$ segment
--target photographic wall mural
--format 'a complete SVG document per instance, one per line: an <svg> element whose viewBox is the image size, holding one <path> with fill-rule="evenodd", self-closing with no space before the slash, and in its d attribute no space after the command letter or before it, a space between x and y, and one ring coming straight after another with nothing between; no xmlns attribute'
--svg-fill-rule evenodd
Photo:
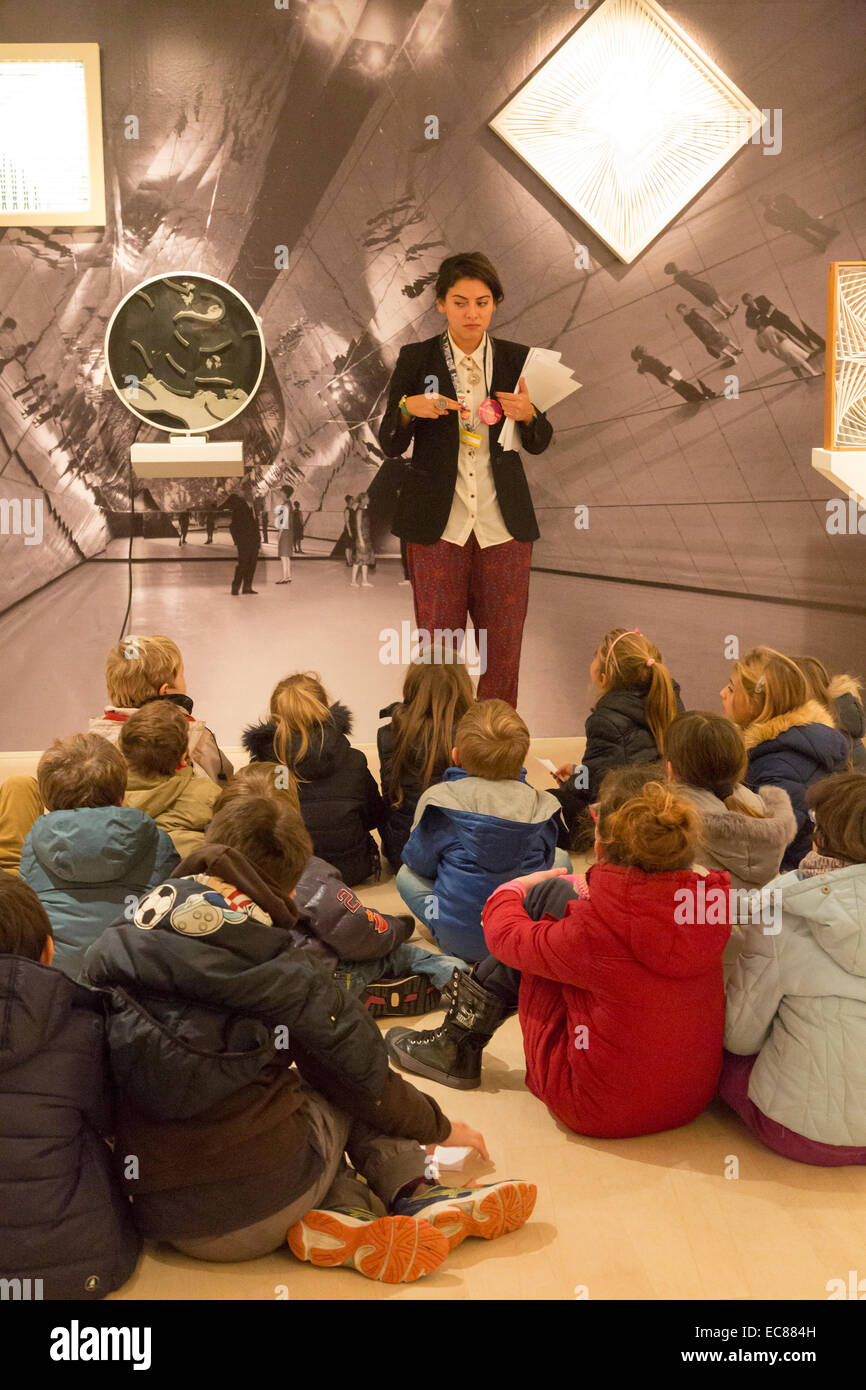
<svg viewBox="0 0 866 1390"><path fill-rule="evenodd" d="M399 551L389 528L396 482L375 438L386 386L400 346L439 329L431 285L441 258L457 250L484 249L508 286L493 333L560 351L583 387L554 411L555 441L542 457L525 460L542 532L532 563L556 571L854 607L862 603L857 537L828 536L825 503L833 488L810 467L811 448L822 441L827 262L866 257L863 120L866 10L860 0L786 0L785 4L670 2L664 9L764 115L763 126L648 246L626 266L491 129L490 122L593 8L523 0L293 0L290 6L151 1L144 26L137 6L103 0L71 0L59 10L5 0L3 38L9 42L98 42L101 55L107 214L105 229L0 227L0 501L43 500L43 543L12 547L0 572L1 610L129 532L131 443L158 439L166 402L133 415L117 398L106 375L104 332L117 306L140 282L184 269L231 285L259 317L267 349L259 389L249 407L210 438L242 438L253 495L272 507L289 485L304 514L305 535L336 549L344 527L344 494L368 491L376 551ZM175 546L177 517L213 508L219 479L134 480L136 525ZM190 312L208 315L208 303L196 287L165 292ZM222 326L214 323L208 374L221 379ZM120 372L147 379L148 364L134 347ZM213 414L229 405L217 387Z"/></svg>

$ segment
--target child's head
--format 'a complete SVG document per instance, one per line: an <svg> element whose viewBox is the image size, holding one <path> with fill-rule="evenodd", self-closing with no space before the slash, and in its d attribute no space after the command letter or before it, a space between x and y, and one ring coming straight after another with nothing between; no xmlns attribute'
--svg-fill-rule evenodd
<svg viewBox="0 0 866 1390"><path fill-rule="evenodd" d="M694 806L662 781L646 782L638 793L624 801L620 800L621 793L614 783L614 794L602 784L598 815L597 834L606 862L616 865L637 867L647 873L672 871L690 868L695 860L701 831L701 818Z"/></svg>
<svg viewBox="0 0 866 1390"><path fill-rule="evenodd" d="M239 796L216 811L205 833L205 841L225 846L242 854L259 874L287 896L293 892L313 851L312 842L300 815L288 801L271 795L257 796L251 794Z"/></svg>
<svg viewBox="0 0 866 1390"><path fill-rule="evenodd" d="M809 656L798 656L793 659L806 679L809 697L817 700L824 705L829 706L829 688L831 677L827 669L819 659Z"/></svg>
<svg viewBox="0 0 866 1390"><path fill-rule="evenodd" d="M151 701L136 711L120 729L119 748L129 766L143 776L169 776L185 763L188 750L188 721L183 711L169 701Z"/></svg>
<svg viewBox="0 0 866 1390"><path fill-rule="evenodd" d="M805 676L795 661L771 648L761 646L753 649L734 663L730 680L720 693L725 716L742 727L758 722L764 722L788 713L802 706L809 698L809 687Z"/></svg>
<svg viewBox="0 0 866 1390"><path fill-rule="evenodd" d="M813 845L821 855L846 860L851 863L866 863L866 772L851 771L834 774L811 786L806 792L806 802L814 817Z"/></svg>
<svg viewBox="0 0 866 1390"><path fill-rule="evenodd" d="M287 768L272 762L254 762L239 768L234 774L230 782L221 792L214 806L214 814L238 800L253 797L270 797L290 806L300 815L300 807L296 781Z"/></svg>
<svg viewBox="0 0 866 1390"><path fill-rule="evenodd" d="M661 755L665 732L677 713L676 697L671 676L663 661L661 651L638 630L629 630L618 628L608 632L602 640L591 665L591 676L595 685L606 693L616 689L635 689L645 694L645 712L648 726Z"/></svg>
<svg viewBox="0 0 866 1390"><path fill-rule="evenodd" d="M48 811L114 806L123 804L127 783L127 764L119 749L98 734L77 734L54 740L42 756L37 767L37 782L43 803Z"/></svg>
<svg viewBox="0 0 866 1390"><path fill-rule="evenodd" d="M294 673L279 682L272 693L269 712L276 727L274 747L280 762L292 767L304 757L310 745L310 735L316 729L323 738L323 726L332 719L327 695L317 672ZM294 735L298 735L298 748L293 757L291 751Z"/></svg>
<svg viewBox="0 0 866 1390"><path fill-rule="evenodd" d="M742 782L749 763L740 728L721 715L703 711L690 711L674 718L665 735L664 751L673 779L682 784L711 791L723 802L731 797L735 786Z"/></svg>
<svg viewBox="0 0 866 1390"><path fill-rule="evenodd" d="M50 921L37 895L31 887L22 881L9 875L3 875L0 879L0 953L24 957L50 966L53 957L54 947L53 935Z"/></svg>
<svg viewBox="0 0 866 1390"><path fill-rule="evenodd" d="M530 743L529 729L512 706L503 700L489 699L473 704L460 719L455 736L454 759L467 774L492 781L518 778L523 768Z"/></svg>
<svg viewBox="0 0 866 1390"><path fill-rule="evenodd" d="M450 762L456 726L475 700L472 683L464 663L436 661L429 662L417 662L408 667L403 684L402 704L394 720L396 731L389 792L393 802L398 805L402 800L401 776L410 763L425 790Z"/></svg>
<svg viewBox="0 0 866 1390"><path fill-rule="evenodd" d="M182 655L176 644L166 636L125 636L112 648L107 657L105 670L108 698L112 705L121 708L138 707L162 694L169 692L185 693Z"/></svg>

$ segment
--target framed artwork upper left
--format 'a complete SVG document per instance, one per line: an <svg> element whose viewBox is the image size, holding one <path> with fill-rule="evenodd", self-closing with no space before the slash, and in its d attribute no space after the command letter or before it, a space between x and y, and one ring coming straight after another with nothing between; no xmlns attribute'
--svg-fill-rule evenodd
<svg viewBox="0 0 866 1390"><path fill-rule="evenodd" d="M97 43L31 44L0 44L0 226L104 227L106 223L99 48Z"/></svg>

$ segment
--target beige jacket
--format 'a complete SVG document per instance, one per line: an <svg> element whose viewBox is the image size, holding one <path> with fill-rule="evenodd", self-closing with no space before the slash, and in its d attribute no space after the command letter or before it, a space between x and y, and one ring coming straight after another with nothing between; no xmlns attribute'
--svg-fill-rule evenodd
<svg viewBox="0 0 866 1390"><path fill-rule="evenodd" d="M169 835L179 855L183 858L204 843L204 831L212 817L214 804L221 793L218 785L207 778L197 777L191 767L185 767L171 775L145 777L130 767L125 801L147 814Z"/></svg>

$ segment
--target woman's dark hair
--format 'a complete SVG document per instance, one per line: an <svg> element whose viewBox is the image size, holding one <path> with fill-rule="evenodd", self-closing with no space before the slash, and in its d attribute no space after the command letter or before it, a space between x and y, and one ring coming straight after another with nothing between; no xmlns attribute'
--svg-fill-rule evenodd
<svg viewBox="0 0 866 1390"><path fill-rule="evenodd" d="M683 785L710 791L732 811L761 818L761 813L752 810L734 796L735 788L744 781L748 765L748 757L740 728L722 715L705 711L690 711L676 717L669 726L664 737L664 756L670 762L675 779Z"/></svg>
<svg viewBox="0 0 866 1390"><path fill-rule="evenodd" d="M482 281L489 289L497 306L504 298L504 291L498 274L487 256L481 252L459 253L444 260L439 267L435 287L436 300L444 300L448 292L460 280L465 278Z"/></svg>
<svg viewBox="0 0 866 1390"><path fill-rule="evenodd" d="M5 874L0 877L0 953L24 957L39 962L47 941L53 935L50 921L35 891L20 879Z"/></svg>

